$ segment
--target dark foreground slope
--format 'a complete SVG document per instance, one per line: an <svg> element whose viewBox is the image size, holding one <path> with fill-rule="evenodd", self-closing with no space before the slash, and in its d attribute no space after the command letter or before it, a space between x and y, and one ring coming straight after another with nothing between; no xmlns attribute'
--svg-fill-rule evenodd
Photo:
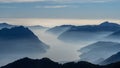
<svg viewBox="0 0 120 68"><path fill-rule="evenodd" d="M50 60L51 59L44 58L40 60L36 59L36 60L31 59L26 57L26 58L21 59L7 65L0 68L60 68L60 65L57 63Z"/></svg>
<svg viewBox="0 0 120 68"><path fill-rule="evenodd" d="M0 67L1 68L120 68L120 62L115 63L103 66L97 65L92 64L87 62L82 61L78 62L74 63L76 62L71 62L63 64L60 64L51 60L47 58L39 59L41 60L37 59L35 60L28 58L25 58L18 60L5 66Z"/></svg>
<svg viewBox="0 0 120 68"><path fill-rule="evenodd" d="M99 68L99 66L98 65L94 65L90 63L86 62L80 62L76 63L72 62L64 64L63 65L56 62L49 60L51 59L45 58L44 58L40 60L37 59L35 60L27 58L23 58L23 59L18 60L5 66L1 67L2 68Z"/></svg>

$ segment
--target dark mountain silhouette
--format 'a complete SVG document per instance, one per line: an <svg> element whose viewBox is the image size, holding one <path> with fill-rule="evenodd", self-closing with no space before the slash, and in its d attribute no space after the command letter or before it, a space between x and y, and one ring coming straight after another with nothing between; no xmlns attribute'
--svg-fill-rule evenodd
<svg viewBox="0 0 120 68"><path fill-rule="evenodd" d="M100 61L104 61L104 59L106 59L116 53L120 51L120 43L112 42L108 42L100 41L98 42L97 42L82 48L80 51L82 54L80 56L81 60L90 62L95 63L97 63L95 64L102 62Z"/></svg>
<svg viewBox="0 0 120 68"><path fill-rule="evenodd" d="M103 66L101 67L103 68L120 68L120 62L115 62L117 63L113 63Z"/></svg>
<svg viewBox="0 0 120 68"><path fill-rule="evenodd" d="M26 57L26 58L21 59L6 65L7 66L4 66L0 67L1 68L120 68L120 62L118 62L107 65L102 66L89 63L84 61L76 62L71 62L63 64L60 64L51 60L47 58L39 59L41 60L37 59L31 59Z"/></svg>
<svg viewBox="0 0 120 68"><path fill-rule="evenodd" d="M0 53L4 54L8 53L9 54L16 54L14 53L18 54L31 53L42 53L47 51L45 50L49 47L48 46L38 39L38 37L31 31L29 29L22 26L18 26L20 27L15 27L8 29L9 28L4 28L0 30Z"/></svg>
<svg viewBox="0 0 120 68"><path fill-rule="evenodd" d="M64 32L71 28L73 25L60 25L62 26L57 26L49 29L45 32L52 34L57 35L59 35Z"/></svg>
<svg viewBox="0 0 120 68"><path fill-rule="evenodd" d="M91 37L93 40L100 39L105 36L111 33L112 32L116 31L120 29L120 25L119 25L115 23L111 23L106 21L106 22L101 23L103 24L97 25L91 25L77 26L73 26L68 30L62 33L58 38L59 39L65 41L69 41L67 42L71 41L69 42L74 41L79 41L77 42L82 41L87 41L85 40L91 41Z"/></svg>
<svg viewBox="0 0 120 68"><path fill-rule="evenodd" d="M120 61L120 52L117 53L108 58L102 62L100 63L103 64L107 64L114 63Z"/></svg>
<svg viewBox="0 0 120 68"><path fill-rule="evenodd" d="M10 28L16 26L14 25L13 25L5 23L0 23L0 29L5 28Z"/></svg>
<svg viewBox="0 0 120 68"><path fill-rule="evenodd" d="M44 58L40 60L38 59L34 60L26 57L26 58L21 59L7 65L0 68L60 68L60 65L56 62L54 62L47 58Z"/></svg>
<svg viewBox="0 0 120 68"><path fill-rule="evenodd" d="M71 62L63 64L62 68L100 68L100 66L99 65L95 65L88 62L82 61L78 62Z"/></svg>
<svg viewBox="0 0 120 68"><path fill-rule="evenodd" d="M35 60L27 58L23 58L23 59L18 60L5 66L1 67L2 68L98 68L99 66L98 65L94 65L90 63L86 62L81 61L83 62L76 62L78 63L72 62L64 64L63 65L56 62L49 60L51 59L45 58L39 60L37 59Z"/></svg>

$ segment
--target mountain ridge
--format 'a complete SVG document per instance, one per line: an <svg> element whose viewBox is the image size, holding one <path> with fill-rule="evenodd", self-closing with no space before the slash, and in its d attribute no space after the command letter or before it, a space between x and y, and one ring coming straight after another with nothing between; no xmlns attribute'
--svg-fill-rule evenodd
<svg viewBox="0 0 120 68"><path fill-rule="evenodd" d="M69 62L64 64L60 64L49 59L49 58L35 59L31 59L27 57L22 59L21 59L13 62L1 67L0 68L119 68L120 66L120 62L113 63L106 65L101 65L103 66L99 65L91 64L91 63L83 61L75 62Z"/></svg>
<svg viewBox="0 0 120 68"><path fill-rule="evenodd" d="M104 22L98 25L89 25L77 26L73 26L69 29L58 36L58 39L62 41L69 42L75 41L76 42L81 42L82 40L87 41L85 40L90 41L98 40L103 38L107 35L111 34L111 33L119 30L120 29L120 25L115 23L105 22Z"/></svg>

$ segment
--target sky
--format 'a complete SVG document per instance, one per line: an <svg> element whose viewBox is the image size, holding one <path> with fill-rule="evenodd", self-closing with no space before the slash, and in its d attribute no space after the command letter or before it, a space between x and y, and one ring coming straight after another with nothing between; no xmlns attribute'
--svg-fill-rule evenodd
<svg viewBox="0 0 120 68"><path fill-rule="evenodd" d="M11 19L11 18L16 20L16 18L22 19L26 19L27 20L32 18L36 19L35 18L42 20L41 19L45 20L44 19L50 20L48 19L56 20L57 18L57 20L56 24L58 21L58 19L60 19L59 21L64 19L69 20L69 21L74 19L76 22L76 19L93 20L119 20L120 18L120 8L119 10L120 6L120 0L0 0L0 18L7 18ZM88 22L87 20L85 23Z"/></svg>
<svg viewBox="0 0 120 68"><path fill-rule="evenodd" d="M118 0L0 0L0 18L65 18L72 19L70 18L75 19L119 19L120 17L120 12L119 14L120 10L119 8L120 6L120 1Z"/></svg>

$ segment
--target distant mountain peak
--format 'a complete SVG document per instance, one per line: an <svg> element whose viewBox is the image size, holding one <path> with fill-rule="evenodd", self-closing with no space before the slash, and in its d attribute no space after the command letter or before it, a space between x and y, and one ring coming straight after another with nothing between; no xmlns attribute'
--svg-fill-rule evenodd
<svg viewBox="0 0 120 68"><path fill-rule="evenodd" d="M7 25L6 24L8 23L4 22L2 23L0 23L1 24Z"/></svg>
<svg viewBox="0 0 120 68"><path fill-rule="evenodd" d="M102 26L119 26L119 24L114 23L107 21L104 22L99 25Z"/></svg>
<svg viewBox="0 0 120 68"><path fill-rule="evenodd" d="M9 38L12 39L18 38L16 39L21 38L27 38L32 37L33 39L33 35L34 35L32 31L31 31L27 28L23 26L17 26L19 27L6 28L2 28L4 29L0 30L0 38L9 39Z"/></svg>
<svg viewBox="0 0 120 68"><path fill-rule="evenodd" d="M0 29L5 28L11 28L16 26L17 25L12 25L5 22L1 23L0 24Z"/></svg>
<svg viewBox="0 0 120 68"><path fill-rule="evenodd" d="M12 25L5 22L1 23L0 24L1 25L8 26L12 26Z"/></svg>

